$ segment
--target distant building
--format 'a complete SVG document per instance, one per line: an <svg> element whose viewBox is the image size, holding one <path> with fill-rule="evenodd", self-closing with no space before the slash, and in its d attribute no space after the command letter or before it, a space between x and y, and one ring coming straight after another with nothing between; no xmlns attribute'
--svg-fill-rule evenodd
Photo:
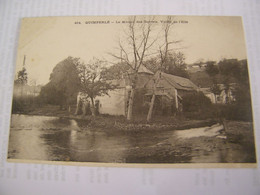
<svg viewBox="0 0 260 195"><path fill-rule="evenodd" d="M211 90L210 88L200 88L199 90L204 93L204 95L208 97L210 99L212 103L217 104L227 104L235 101L234 93L235 87L236 84L234 83L231 84L230 83L228 87L223 84L218 84L220 91L220 93L218 94L214 94Z"/></svg>
<svg viewBox="0 0 260 195"><path fill-rule="evenodd" d="M201 71L205 71L207 64L205 63L196 63L192 64L188 64L186 67L186 70L191 73L200 72Z"/></svg>

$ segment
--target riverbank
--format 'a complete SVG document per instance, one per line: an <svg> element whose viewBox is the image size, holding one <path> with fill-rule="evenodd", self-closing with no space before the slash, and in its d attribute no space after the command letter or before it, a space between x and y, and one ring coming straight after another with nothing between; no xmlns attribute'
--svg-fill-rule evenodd
<svg viewBox="0 0 260 195"><path fill-rule="evenodd" d="M13 114L12 116L8 156L8 158L20 159L30 159L64 161L91 162L130 163L252 163L256 162L253 126L251 122L235 121L225 121L225 131L223 125L219 124L208 126L178 130L173 128L164 130L153 128L130 130L113 129L114 124L111 116L103 117L99 116L89 122L83 119L75 120L68 118L57 117ZM107 128L108 120L111 126ZM184 127L180 123L178 127ZM125 125L131 125L130 123Z"/></svg>
<svg viewBox="0 0 260 195"><path fill-rule="evenodd" d="M73 114L75 109L76 108L72 107L70 112L66 110L62 110L57 106L48 105L43 107L35 108L33 110L25 112L13 113L14 114L21 114L37 116L51 116L76 120L81 128L83 130L90 127L99 129L105 131L118 130L133 133L146 130L148 131L167 130L186 129L206 126L210 126L220 121L209 119L211 120L196 120L186 119L182 116L155 116L151 122L147 124L146 116L135 116L132 121L127 121L124 116L100 115L95 116L87 115L86 116L78 115Z"/></svg>
<svg viewBox="0 0 260 195"><path fill-rule="evenodd" d="M127 121L124 116L98 115L94 117L89 115L85 116L75 115L71 112L51 106L33 110L25 114L29 116L53 116L70 121L75 120L78 127L76 131L78 135L81 139L89 139L89 135L104 135L118 139L127 139L126 143L133 143L124 150L125 157L115 162L142 163L183 163L187 162L200 163L212 163L216 162L229 163L252 163L256 162L254 134L252 122L238 121L225 121L223 129L216 134L209 135L206 131L200 135L182 137L177 135L179 131L185 133L192 130L193 132L201 127L205 129L220 122L216 120L195 120L187 119L181 116L170 117L160 116L154 117L151 123L147 123L144 116L135 117L131 122ZM67 157L63 159L69 159L74 161L73 157Z"/></svg>
<svg viewBox="0 0 260 195"><path fill-rule="evenodd" d="M225 131L217 135L213 135L211 136L206 134L199 136L190 136L184 137L178 136L179 132L181 135L190 130L176 130L163 132L160 136L161 140L155 144L147 146L140 146L132 148L127 162L148 163L157 163L159 158L162 162L171 163L214 163L218 162L223 163L256 163L255 144L252 123L240 121L226 121L227 127ZM151 135L151 140L157 140L157 136ZM135 135L135 139L139 139L139 135Z"/></svg>

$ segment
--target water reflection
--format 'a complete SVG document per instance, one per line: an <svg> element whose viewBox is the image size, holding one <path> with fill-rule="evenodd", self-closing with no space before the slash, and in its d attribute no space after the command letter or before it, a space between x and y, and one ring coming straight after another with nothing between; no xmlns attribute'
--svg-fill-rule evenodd
<svg viewBox="0 0 260 195"><path fill-rule="evenodd" d="M9 155L11 158L26 159L38 160L39 159L48 159L48 151L46 147L45 146L45 141L41 139L42 132L41 129L48 128L52 126L48 122L57 119L54 117L45 117L41 118L35 117L29 117L22 115L12 115L11 124L11 130L9 142Z"/></svg>
<svg viewBox="0 0 260 195"><path fill-rule="evenodd" d="M132 163L167 163L208 162L230 162L234 154L234 150L215 150L212 145L212 141L206 138L222 140L224 145L224 139L217 138L224 126L217 124L210 127L196 128L187 130L171 131L150 131L134 133L129 135L122 132L113 133L99 129L87 128L81 129L76 120L64 118L40 116L12 115L8 154L8 158L17 159L39 160L60 161L97 162L115 162L119 163L123 162ZM195 139L199 136L203 136L207 139Z"/></svg>
<svg viewBox="0 0 260 195"><path fill-rule="evenodd" d="M126 149L130 147L129 141L125 135L113 136L90 128L83 131L80 129L76 121L68 119L52 117L38 116L12 115L10 139L9 144L9 158L24 159L66 161L98 162L125 162Z"/></svg>

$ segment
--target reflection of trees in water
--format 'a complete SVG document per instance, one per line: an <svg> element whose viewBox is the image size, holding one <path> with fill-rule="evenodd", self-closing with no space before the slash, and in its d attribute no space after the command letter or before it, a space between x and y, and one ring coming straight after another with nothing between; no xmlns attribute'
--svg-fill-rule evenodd
<svg viewBox="0 0 260 195"><path fill-rule="evenodd" d="M75 120L59 119L51 121L51 125L56 124L56 129L52 129L50 133L46 133L41 136L49 147L49 160L66 161L89 162L124 162L124 149L128 143L125 139L121 139L121 136L115 135L109 135L109 133L104 133L97 129L89 128L82 130L80 128Z"/></svg>
<svg viewBox="0 0 260 195"><path fill-rule="evenodd" d="M70 144L68 140L69 137L71 132L70 131L66 131L60 130L59 131L48 133L42 135L41 138L43 138L46 144L49 148L48 152L49 154L49 159L47 160L65 161L69 159L70 159L70 150L69 152Z"/></svg>
<svg viewBox="0 0 260 195"><path fill-rule="evenodd" d="M93 133L86 135L80 131L80 129L77 124L76 120L69 120L64 118L55 119L50 121L45 122L50 124L47 126L56 128L48 128L51 130L41 136L46 144L49 148L48 153L49 151L49 160L66 161L84 161L88 160L84 158L89 149L95 145L95 134Z"/></svg>
<svg viewBox="0 0 260 195"><path fill-rule="evenodd" d="M71 121L73 120L69 120L65 118L57 118L49 121L45 121L48 122L49 125L52 125L58 128L69 128L71 125Z"/></svg>
<svg viewBox="0 0 260 195"><path fill-rule="evenodd" d="M8 158L65 161L91 162L130 163L205 163L211 162L232 163L256 162L253 138L253 128L251 123L230 123L229 129L231 133L227 135L228 139L222 139L215 137L199 137L180 139L176 136L176 131L152 131L148 132L143 130L137 131L111 131L103 129L91 128L87 128L81 129L78 125L77 121L68 119L58 119L55 117L29 116L23 115L12 115L12 120L9 143ZM242 136L240 132L236 132L242 124L244 131L248 131L247 136Z"/></svg>
<svg viewBox="0 0 260 195"><path fill-rule="evenodd" d="M96 134L94 130L90 130L88 129L87 131L81 132L76 130L72 130L70 136L70 148L69 148L71 156L71 161L88 162L98 162L99 160L97 153L95 150L96 144L97 146L96 139Z"/></svg>
<svg viewBox="0 0 260 195"><path fill-rule="evenodd" d="M94 129L88 128L90 129L85 129L83 133L79 132L74 133L71 140L72 144L71 150L75 150L73 154L75 161L88 162L108 162L112 163L117 162L124 162L125 156L125 151L130 147L126 136L118 134L114 135L110 135L109 133L106 133L102 130L98 129Z"/></svg>
<svg viewBox="0 0 260 195"><path fill-rule="evenodd" d="M163 142L166 138L168 136L160 132L142 133L141 132L131 133L128 136L121 133L106 133L97 129L93 129L89 128L82 131L75 120L60 119L48 121L50 125L56 127L53 131L53 128L41 136L49 148L49 160L64 161L92 162L129 163L166 163L189 162L191 158L191 155L187 155L187 148L184 156L184 152L176 151L169 146L161 145L156 145L161 142Z"/></svg>

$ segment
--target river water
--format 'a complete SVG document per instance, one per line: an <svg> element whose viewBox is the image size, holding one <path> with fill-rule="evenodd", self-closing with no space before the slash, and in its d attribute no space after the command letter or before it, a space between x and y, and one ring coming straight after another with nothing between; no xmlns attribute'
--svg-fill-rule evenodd
<svg viewBox="0 0 260 195"><path fill-rule="evenodd" d="M192 151L186 155L179 154L178 159L176 152L169 152L162 151L166 148L170 148L171 142L181 139L187 139L198 136L216 136L222 127L217 124L211 132L206 128L200 128L187 130L175 131L144 133L140 135L131 135L123 133L111 133L90 128L81 130L76 120L64 118L43 116L36 116L20 115L12 114L8 153L8 158L13 159L39 160L56 161L100 162L108 162L117 163L125 162L129 163L136 162L144 162L148 159L149 162L156 162L160 163L165 162L200 162L201 158L206 161L202 153L192 158ZM214 162L219 162L217 153L212 154Z"/></svg>

